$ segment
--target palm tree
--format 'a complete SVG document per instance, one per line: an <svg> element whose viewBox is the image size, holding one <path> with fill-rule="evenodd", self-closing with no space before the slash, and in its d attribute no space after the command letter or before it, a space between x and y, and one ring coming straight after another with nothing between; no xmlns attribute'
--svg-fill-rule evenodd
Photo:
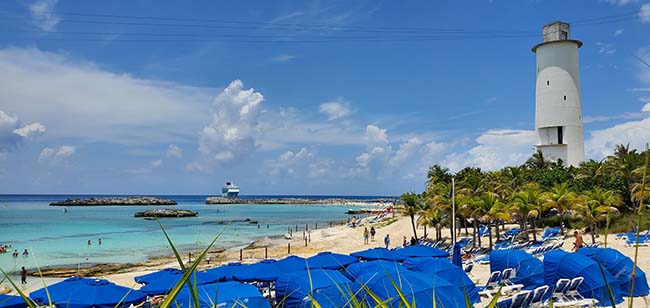
<svg viewBox="0 0 650 308"><path fill-rule="evenodd" d="M578 200L573 192L570 190L567 182L559 184L555 184L549 192L544 193L543 197L545 201L544 205L547 208L553 208L557 210L560 216L560 229L561 233L564 233L564 215L575 206L578 202Z"/></svg>
<svg viewBox="0 0 650 308"><path fill-rule="evenodd" d="M442 236L442 226L445 221L445 217L444 212L436 208L430 207L425 212L420 218L418 222L426 228L427 225L435 228L436 232L436 240L439 241Z"/></svg>
<svg viewBox="0 0 650 308"><path fill-rule="evenodd" d="M515 194L510 205L510 210L519 222L522 231L528 240L528 220L532 221L533 229L533 238L536 242L536 219L539 215L543 207L543 200L541 191L534 185L531 186Z"/></svg>
<svg viewBox="0 0 650 308"><path fill-rule="evenodd" d="M595 237L597 225L598 222L609 219L609 214L618 211L617 207L621 205L621 200L612 190L604 190L598 187L595 187L588 191L583 195L582 200L577 207L578 216L589 226L591 231L592 243L595 243Z"/></svg>
<svg viewBox="0 0 650 308"><path fill-rule="evenodd" d="M413 230L414 237L417 239L418 238L417 233L415 216L422 214L425 209L425 203L421 199L419 195L413 192L408 192L401 195L401 200L404 202L405 206L404 210L406 214L410 217Z"/></svg>
<svg viewBox="0 0 650 308"><path fill-rule="evenodd" d="M630 150L629 144L625 145L620 144L617 145L613 154L607 157L606 171L612 175L623 180L625 188L625 191L621 192L623 198L624 204L633 205L634 198L632 191L632 187L634 183L634 170L643 165L643 156L634 149Z"/></svg>
<svg viewBox="0 0 650 308"><path fill-rule="evenodd" d="M492 238L492 224L496 216L498 218L500 214L495 209L500 207L500 202L496 193L488 192L482 192L481 195L474 198L472 216L475 222L481 220L486 221L489 229L489 249L492 250L493 243ZM479 240L479 246L480 244L480 234L478 234Z"/></svg>
<svg viewBox="0 0 650 308"><path fill-rule="evenodd" d="M542 152L538 149L525 163L523 166L529 169L545 169L549 167L550 165L550 161L545 159Z"/></svg>

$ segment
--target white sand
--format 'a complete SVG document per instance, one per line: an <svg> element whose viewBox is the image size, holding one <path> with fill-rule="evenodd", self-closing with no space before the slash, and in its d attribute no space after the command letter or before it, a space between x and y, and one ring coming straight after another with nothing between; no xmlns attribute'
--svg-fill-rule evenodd
<svg viewBox="0 0 650 308"><path fill-rule="evenodd" d="M384 247L383 239L386 234L390 235L391 241L390 248L401 246L404 235L409 239L413 235L409 217L397 217L396 221L386 226L382 226L385 222L374 224L377 231L374 241L364 245L363 238L364 226L353 229L345 226L338 226L325 229L313 230L309 233L311 240L306 248L301 232L295 233L293 240L274 240L274 245L268 248L268 258L282 258L287 256L287 244L291 243L291 254L307 257L322 251L329 251L348 254L353 252L375 247ZM168 267L177 267L177 262L171 262L166 265L148 268L137 268L127 273L110 275L98 278L104 278L126 287L139 288L134 282L133 277ZM489 265L483 265L475 264L471 278L479 285L486 281L490 273ZM624 247L624 241L615 239L611 234L608 238L608 247L617 249L633 259L634 247ZM650 247L639 247L638 264L646 273L650 270ZM264 258L264 248L251 249L243 251L243 262L255 262ZM212 267L218 264L226 263L230 261L239 261L239 249L233 249L225 253L226 257L217 261L213 260L210 265L204 264L202 268ZM32 277L24 288L25 291L30 292L43 286L39 279ZM634 302L634 308L650 307L650 303L638 297ZM573 237L568 237L565 241L564 249L570 249L573 242ZM442 233L445 238L450 236L449 229L445 228ZM61 280L50 278L46 280L48 284ZM483 237L482 246L487 247L488 239ZM435 229L428 229L429 237L435 234ZM483 307L489 302L485 300L476 307ZM423 232L423 228L419 227L417 232L420 237ZM585 242L590 243L590 236L584 236ZM618 305L620 307L627 307L627 303ZM605 241L602 235L597 241Z"/></svg>

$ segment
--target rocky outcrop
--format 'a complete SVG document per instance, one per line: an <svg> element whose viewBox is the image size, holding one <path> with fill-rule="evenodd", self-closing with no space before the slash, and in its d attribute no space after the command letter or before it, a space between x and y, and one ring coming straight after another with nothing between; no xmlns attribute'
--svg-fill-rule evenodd
<svg viewBox="0 0 650 308"><path fill-rule="evenodd" d="M190 217L194 217L198 215L198 212L193 211L189 210L177 209L154 209L146 211L140 212L136 212L133 217L142 217L149 218L147 217L158 218L173 218Z"/></svg>
<svg viewBox="0 0 650 308"><path fill-rule="evenodd" d="M171 205L176 205L177 203L175 200L165 199L147 196L128 196L126 197L107 197L83 199L68 199L61 201L50 203L50 206L127 206L148 206Z"/></svg>
<svg viewBox="0 0 650 308"><path fill-rule="evenodd" d="M206 198L206 204L303 204L326 205L366 206L383 206L392 205L395 201L395 199L388 198L372 199L366 199L362 200L356 199L332 198L326 199L289 198L270 198L248 199L233 198L212 196Z"/></svg>

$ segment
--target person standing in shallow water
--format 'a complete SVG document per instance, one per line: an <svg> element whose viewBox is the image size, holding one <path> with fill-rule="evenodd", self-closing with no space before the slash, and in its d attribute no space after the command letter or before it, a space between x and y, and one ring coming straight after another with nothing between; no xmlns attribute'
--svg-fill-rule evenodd
<svg viewBox="0 0 650 308"><path fill-rule="evenodd" d="M364 240L364 244L368 244L369 242L369 231L366 226L366 228L364 228L363 236Z"/></svg>
<svg viewBox="0 0 650 308"><path fill-rule="evenodd" d="M385 248L388 249L390 244L390 239L389 234L387 234L384 239Z"/></svg>
<svg viewBox="0 0 650 308"><path fill-rule="evenodd" d="M371 241L373 241L374 243L375 239L376 231L374 227L371 227L370 231Z"/></svg>
<svg viewBox="0 0 650 308"><path fill-rule="evenodd" d="M24 266L23 266L21 270L21 284L27 284L26 278L27 276L27 272Z"/></svg>

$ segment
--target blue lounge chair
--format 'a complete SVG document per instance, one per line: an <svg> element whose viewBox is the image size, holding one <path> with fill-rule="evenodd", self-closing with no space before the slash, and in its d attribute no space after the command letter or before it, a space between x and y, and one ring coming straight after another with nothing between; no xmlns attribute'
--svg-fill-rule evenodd
<svg viewBox="0 0 650 308"><path fill-rule="evenodd" d="M528 299L530 295L530 291L524 291L516 293L513 297L512 302L510 308L523 308L527 307Z"/></svg>
<svg viewBox="0 0 650 308"><path fill-rule="evenodd" d="M530 300L529 305L530 308L539 308L543 306L543 299L549 289L549 287L545 285L543 285L533 290Z"/></svg>
<svg viewBox="0 0 650 308"><path fill-rule="evenodd" d="M487 281L486 282L485 286L478 286L479 291L479 295L484 296L490 297L493 295L492 294L496 293L496 288L498 285L500 281L501 277L501 272L499 271L495 271L490 274L490 275Z"/></svg>
<svg viewBox="0 0 650 308"><path fill-rule="evenodd" d="M469 275L471 275L471 271L472 271L474 265L472 264L474 263L472 263L468 264L464 269L464 272Z"/></svg>
<svg viewBox="0 0 650 308"><path fill-rule="evenodd" d="M552 299L553 303L558 303L567 302L568 300L565 295L565 291L568 287L571 282L571 280L567 279L559 279L556 283L549 300Z"/></svg>

